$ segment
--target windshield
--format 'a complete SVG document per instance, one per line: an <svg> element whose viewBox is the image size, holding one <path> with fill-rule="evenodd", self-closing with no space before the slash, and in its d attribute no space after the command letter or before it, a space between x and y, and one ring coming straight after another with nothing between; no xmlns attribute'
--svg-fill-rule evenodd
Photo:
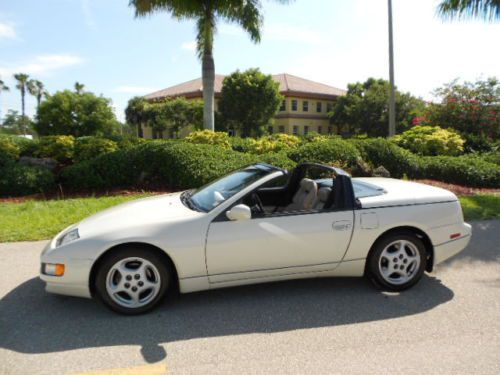
<svg viewBox="0 0 500 375"><path fill-rule="evenodd" d="M206 212L210 211L219 205L256 181L273 171L271 168L263 168L259 166L252 166L232 173L217 180L197 190L190 196L189 201L198 209Z"/></svg>

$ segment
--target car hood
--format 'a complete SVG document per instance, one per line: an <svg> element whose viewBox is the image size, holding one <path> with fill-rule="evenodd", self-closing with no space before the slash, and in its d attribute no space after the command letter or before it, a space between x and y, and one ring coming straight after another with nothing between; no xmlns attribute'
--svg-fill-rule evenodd
<svg viewBox="0 0 500 375"><path fill-rule="evenodd" d="M384 207L416 204L437 203L442 202L457 201L456 195L449 191L444 189L419 183L388 178L356 178L352 181L358 181L373 186L375 191L378 190L378 193L368 196L358 198L363 208Z"/></svg>
<svg viewBox="0 0 500 375"><path fill-rule="evenodd" d="M181 193L175 193L140 199L129 202L107 209L85 219L78 224L79 233L81 237L85 237L94 235L98 233L109 232L116 230L124 231L128 228L134 228L151 224L166 223L203 215L203 213L191 210L182 203L180 197Z"/></svg>

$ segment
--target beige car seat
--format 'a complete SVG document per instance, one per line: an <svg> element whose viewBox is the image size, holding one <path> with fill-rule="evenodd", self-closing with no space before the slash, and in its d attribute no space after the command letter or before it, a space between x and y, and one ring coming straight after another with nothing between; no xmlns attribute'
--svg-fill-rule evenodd
<svg viewBox="0 0 500 375"><path fill-rule="evenodd" d="M315 209L323 209L332 191L333 190L329 187L323 187L318 190L318 196L314 206Z"/></svg>
<svg viewBox="0 0 500 375"><path fill-rule="evenodd" d="M285 208L285 211L289 211L306 210L311 209L316 201L317 197L317 186L316 182L310 179L305 178L301 180L299 189L295 194L293 198L292 203Z"/></svg>

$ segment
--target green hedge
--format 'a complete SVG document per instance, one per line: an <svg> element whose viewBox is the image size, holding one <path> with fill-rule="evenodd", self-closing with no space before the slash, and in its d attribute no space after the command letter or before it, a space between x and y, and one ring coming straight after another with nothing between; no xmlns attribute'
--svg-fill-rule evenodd
<svg viewBox="0 0 500 375"><path fill-rule="evenodd" d="M336 165L336 166L350 170L356 168L357 161L361 158L361 154L355 146L346 140L332 138L327 140L315 142L306 143L299 147L288 152L288 157L296 163L307 162L315 162Z"/></svg>
<svg viewBox="0 0 500 375"><path fill-rule="evenodd" d="M255 156L240 153L217 146L180 142L158 141L152 141L127 150L123 150L103 155L91 160L76 164L65 169L62 173L63 184L73 189L102 189L134 187L143 185L152 186L159 186L179 189L197 187L207 183L233 170L256 161Z"/></svg>
<svg viewBox="0 0 500 375"><path fill-rule="evenodd" d="M419 162L418 157L409 151L402 148L390 141L383 138L373 138L369 139L353 139L350 142L357 147L360 152L363 159L371 164L374 169L382 165L390 172L391 177L400 178L404 176L412 177L418 174L419 166Z"/></svg>
<svg viewBox="0 0 500 375"><path fill-rule="evenodd" d="M52 190L55 188L54 175L48 170L44 168L27 166L18 164L12 162L0 168L0 173L1 177L0 182L0 196L20 196L47 192Z"/></svg>
<svg viewBox="0 0 500 375"><path fill-rule="evenodd" d="M440 156L438 157L422 157L420 160L420 169L417 178L432 179L462 185L474 187L496 188L500 187L500 166L483 160L479 158Z"/></svg>
<svg viewBox="0 0 500 375"><path fill-rule="evenodd" d="M118 144L112 140L104 138L90 136L84 137L76 138L74 145L74 155L73 160L77 163L85 160L89 160L94 158L100 155L116 151L118 150Z"/></svg>

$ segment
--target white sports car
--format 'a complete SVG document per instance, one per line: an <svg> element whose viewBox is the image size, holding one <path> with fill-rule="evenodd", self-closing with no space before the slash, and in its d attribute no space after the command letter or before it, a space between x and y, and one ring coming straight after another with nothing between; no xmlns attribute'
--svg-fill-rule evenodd
<svg viewBox="0 0 500 375"><path fill-rule="evenodd" d="M307 163L300 165L291 172L266 164L256 164L233 172L199 189L138 200L106 210L64 230L51 241L41 254L41 277L48 292L84 297L97 297L113 310L126 314L136 314L148 311L176 289L182 293L247 284L302 278L341 276L367 276L383 289L398 291L414 286L426 271L431 272L434 266L464 249L471 239L471 226L464 222L460 204L455 195L449 191L417 183L385 178L351 178L342 170L324 165Z"/></svg>

